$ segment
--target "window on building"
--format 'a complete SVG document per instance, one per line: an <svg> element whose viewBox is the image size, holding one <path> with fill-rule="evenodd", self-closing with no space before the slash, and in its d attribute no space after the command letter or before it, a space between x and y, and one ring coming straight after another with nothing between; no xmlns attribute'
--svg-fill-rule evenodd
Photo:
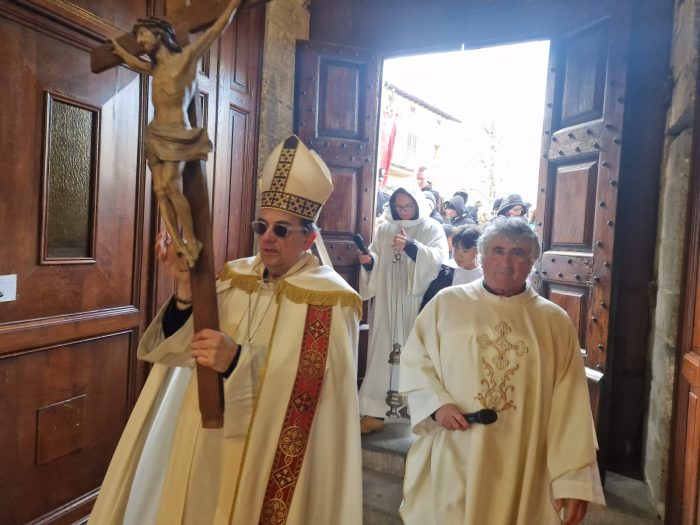
<svg viewBox="0 0 700 525"><path fill-rule="evenodd" d="M407 151L412 153L416 153L417 149L417 135L416 135L412 133L408 133L407 136L407 140L406 147Z"/></svg>

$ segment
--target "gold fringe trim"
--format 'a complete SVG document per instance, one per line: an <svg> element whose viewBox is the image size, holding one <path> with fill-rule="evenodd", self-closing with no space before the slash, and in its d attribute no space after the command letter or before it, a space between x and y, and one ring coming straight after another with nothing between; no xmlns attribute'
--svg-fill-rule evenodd
<svg viewBox="0 0 700 525"><path fill-rule="evenodd" d="M333 291L321 291L309 290L295 286L285 281L280 281L274 289L278 299L283 296L294 303L301 304L309 304L317 306L334 306L338 305L354 307L358 312L358 315L362 316L362 302L359 296L356 292L347 290Z"/></svg>
<svg viewBox="0 0 700 525"><path fill-rule="evenodd" d="M300 288L283 280L275 283L275 292L276 302L279 303L281 296L297 304L309 304L319 306L347 306L355 308L359 316L362 317L362 300L356 292L348 290L330 291L319 291ZM249 294L255 292L258 288L258 277L254 275L246 275L235 272L226 264L219 273L218 277L222 281L231 280L231 287L242 290Z"/></svg>
<svg viewBox="0 0 700 525"><path fill-rule="evenodd" d="M240 289L249 294L254 293L258 288L258 277L254 275L245 275L236 272L227 264L222 267L217 277L221 281L225 281L230 280L232 288Z"/></svg>

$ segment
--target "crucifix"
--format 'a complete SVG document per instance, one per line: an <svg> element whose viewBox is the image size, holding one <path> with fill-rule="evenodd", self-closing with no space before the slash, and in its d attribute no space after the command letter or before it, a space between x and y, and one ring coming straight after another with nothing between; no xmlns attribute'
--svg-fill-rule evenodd
<svg viewBox="0 0 700 525"><path fill-rule="evenodd" d="M195 4L179 8L168 15L166 19L148 18L139 20L132 31L94 49L91 54L91 70L98 73L123 63L135 70L153 76L152 93L154 116L145 133L146 157L153 176L153 183L161 214L179 259L179 270L190 272L194 328L195 332L208 328L218 330L218 318L209 203L204 163L212 147L205 129L201 128L199 108L195 101L197 62L230 23L243 0L201 0ZM223 387L220 375L211 368L197 364L199 405L203 428L221 428L223 424ZM195 43L189 44L189 34L204 30ZM247 0L246 7L260 1ZM181 236L178 224L183 228Z"/></svg>

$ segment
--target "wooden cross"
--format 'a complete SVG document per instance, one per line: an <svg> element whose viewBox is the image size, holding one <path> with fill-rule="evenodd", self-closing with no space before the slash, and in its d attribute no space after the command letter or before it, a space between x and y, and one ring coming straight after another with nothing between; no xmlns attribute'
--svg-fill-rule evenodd
<svg viewBox="0 0 700 525"><path fill-rule="evenodd" d="M183 194L190 203L195 237L204 244L195 266L190 269L194 328L195 332L208 328L217 330L219 326L212 244L211 218L204 161L191 161L185 163L182 176L183 182ZM195 4L179 8L168 15L166 19L175 28L177 43L183 47L189 44L189 34L203 30L212 25L222 13L229 1L201 0ZM197 365L199 405L203 428L221 428L223 424L223 386L221 376L211 368ZM91 68L93 72L98 73L122 64L122 60L112 52L112 44L109 42L94 49L91 54ZM132 54L137 56L143 53L133 33L125 33L116 39L119 44ZM191 126L201 127L199 107L194 96L188 105L188 115ZM262 2L261 0L246 0L245 7Z"/></svg>
<svg viewBox="0 0 700 525"><path fill-rule="evenodd" d="M191 5L178 8L164 17L175 29L177 42L181 47L189 44L189 34L198 32L207 28L217 19L225 7L226 1L208 0L194 0ZM122 64L122 60L113 53L111 43L107 42L93 49L91 53L91 72L99 73ZM130 32L123 34L116 39L119 44L132 54L137 55L142 51L137 43L134 35ZM241 8L248 8L255 5L268 2L270 0L244 0Z"/></svg>

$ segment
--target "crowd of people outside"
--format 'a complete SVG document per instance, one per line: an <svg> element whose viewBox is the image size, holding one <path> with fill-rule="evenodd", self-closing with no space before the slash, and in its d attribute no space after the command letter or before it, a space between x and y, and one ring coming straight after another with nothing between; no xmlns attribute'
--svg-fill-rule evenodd
<svg viewBox="0 0 700 525"><path fill-rule="evenodd" d="M429 217L443 224L455 227L465 225L482 225L498 216L515 217L522 217L534 230L534 220L535 208L518 193L511 193L494 199L491 208L487 209L480 200L470 202L468 190L464 189L457 190L450 196L444 196L434 188L425 166L420 166L416 171L415 183L422 192L423 197L428 200L429 208ZM391 195L397 187L412 185L410 178L407 182L402 181L396 186L388 184L386 174L382 168L379 173L375 213L377 227L382 223L387 212ZM450 230L446 228L446 233Z"/></svg>

